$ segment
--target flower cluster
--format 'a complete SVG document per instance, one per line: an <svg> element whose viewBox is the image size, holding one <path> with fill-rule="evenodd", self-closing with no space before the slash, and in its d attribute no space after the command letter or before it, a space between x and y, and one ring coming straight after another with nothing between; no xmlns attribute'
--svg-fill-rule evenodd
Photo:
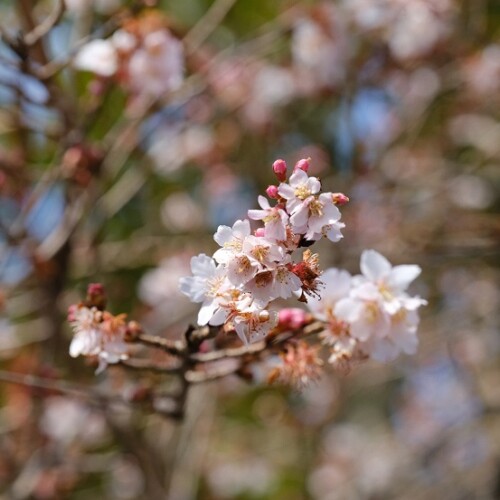
<svg viewBox="0 0 500 500"><path fill-rule="evenodd" d="M263 226L252 232L249 219L236 221L232 227L220 226L213 237L220 247L212 257L202 254L192 258L191 267L193 276L180 279L180 290L193 301L202 304L198 317L198 324L224 325L227 330L234 329L243 342L252 342L264 338L277 324L277 314L269 309L269 303L278 298L286 299L295 294L304 301L318 293L320 271L318 267L317 256L306 250L299 261L294 261L294 252L300 247L308 246L323 237L335 242L342 238L339 206L349 201L345 195L338 193L322 193L319 179L308 175L309 159L298 161L288 179L286 163L282 160L275 161L272 167L280 184L267 187L267 197L259 196L260 210L249 210L248 217L253 220L262 222ZM272 206L268 199L275 201Z"/></svg>
<svg viewBox="0 0 500 500"><path fill-rule="evenodd" d="M70 345L70 356L77 357L81 355L85 356L96 357L99 362L97 372L104 370L108 364L112 364L128 358L129 345L125 340L127 325L125 319L126 315L122 314L115 316L104 310L105 301L104 290L100 284L89 284L86 302L70 306L68 313L68 320L74 332L74 336Z"/></svg>
<svg viewBox="0 0 500 500"><path fill-rule="evenodd" d="M320 299L313 297L307 304L314 317L325 323L325 330L320 334L323 344L330 346L331 352L329 360L332 364L342 366L350 363L354 360L367 357L380 361L390 361L397 357L399 353L414 354L418 345L417 330L419 321L418 308L427 302L417 296L410 296L406 291L409 285L421 272L420 267L415 265L401 265L393 267L385 257L373 250L365 250L361 258L361 275L352 276L346 271L331 268L325 271L322 276L323 288Z"/></svg>
<svg viewBox="0 0 500 500"><path fill-rule="evenodd" d="M81 70L89 71L103 78L113 78L127 87L135 94L139 94L157 98L170 91L175 90L181 86L183 80L184 64L184 56L181 42L173 36L165 26L162 18L154 12L137 20L133 19L127 22L108 39L94 39L82 47L76 56L74 62L75 67Z"/></svg>

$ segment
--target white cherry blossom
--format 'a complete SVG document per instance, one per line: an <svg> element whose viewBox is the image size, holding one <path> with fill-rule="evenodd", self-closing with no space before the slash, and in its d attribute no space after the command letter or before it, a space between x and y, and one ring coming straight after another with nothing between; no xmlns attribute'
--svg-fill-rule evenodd
<svg viewBox="0 0 500 500"><path fill-rule="evenodd" d="M378 286L382 294L387 298L393 297L405 291L411 283L421 272L421 268L416 265L399 265L393 267L387 259L379 253L374 250L366 250L362 253L360 267L362 273L365 278Z"/></svg>
<svg viewBox="0 0 500 500"><path fill-rule="evenodd" d="M334 204L330 193L324 193L317 197L311 196L295 209L290 219L294 232L301 234L305 234L305 238L312 240L319 239L323 233L323 230L328 227L330 231L334 225L338 223L341 217L341 214L337 206ZM337 225L335 229L340 229Z"/></svg>
<svg viewBox="0 0 500 500"><path fill-rule="evenodd" d="M281 183L278 188L278 194L287 201L286 206L287 211L289 214L293 213L309 198L320 191L321 185L320 180L314 177L309 177L307 173L300 169L298 169L290 176L289 183Z"/></svg>
<svg viewBox="0 0 500 500"><path fill-rule="evenodd" d="M284 262L285 256L281 247L274 242L267 239L268 238L250 235L243 240L242 252L258 263L263 268L274 268L278 262Z"/></svg>
<svg viewBox="0 0 500 500"><path fill-rule="evenodd" d="M198 316L198 325L205 325L209 322L219 308L225 292L227 292L229 288L226 277L226 269L220 265L218 267L213 259L204 254L201 254L191 259L191 269L193 276L181 278L179 281L181 291L190 298L193 302L202 303Z"/></svg>
<svg viewBox="0 0 500 500"><path fill-rule="evenodd" d="M286 299L291 297L294 293L298 293L301 289L302 283L298 277L285 266L280 266L273 270L267 270L256 275L251 281L247 283L246 289L250 292L258 304L264 305L277 298L281 298Z"/></svg>
<svg viewBox="0 0 500 500"><path fill-rule="evenodd" d="M347 271L331 268L324 271L320 279L323 286L319 289L320 297L312 297L308 299L307 305L309 309L317 319L324 321L330 321L334 316L333 311L336 303L340 300L348 296L351 286L351 275Z"/></svg>
<svg viewBox="0 0 500 500"><path fill-rule="evenodd" d="M128 353L129 345L124 341L125 323L122 316L115 317L106 312L102 312L94 307L90 308L86 307L80 307L74 311L70 324L73 329L75 334L70 345L70 357L77 357L81 355L86 356L97 356L99 360L99 366L96 373L101 372L108 364L112 364L128 358Z"/></svg>
<svg viewBox="0 0 500 500"><path fill-rule="evenodd" d="M258 210L256 209L248 211L248 218L255 220L262 220L264 224L264 236L267 238L272 240L283 241L287 239L287 233L286 229L288 221L288 215L283 209L278 206L274 207L271 207L268 200L264 196L260 195L257 199L262 210Z"/></svg>
<svg viewBox="0 0 500 500"><path fill-rule="evenodd" d="M243 244L244 239L251 234L250 224L248 220L238 220L233 224L232 228L224 225L219 226L214 236L214 239L222 248L216 251L212 257L220 264L227 264L231 258L242 252Z"/></svg>
<svg viewBox="0 0 500 500"><path fill-rule="evenodd" d="M278 322L278 314L274 311L270 311L258 308L254 303L252 305L243 310L232 319L236 333L245 344L256 342L265 338L273 328L275 328Z"/></svg>
<svg viewBox="0 0 500 500"><path fill-rule="evenodd" d="M363 283L353 289L348 297L340 300L335 306L334 311L334 315L341 320L350 324L350 334L357 339L361 341L365 341L372 337L385 337L389 332L391 322L390 317L384 306L383 297L375 286L371 283Z"/></svg>
<svg viewBox="0 0 500 500"><path fill-rule="evenodd" d="M184 54L181 42L172 36L168 30L164 29L147 34L143 42L143 46L134 51L130 59L128 66L129 79L131 88L138 93L158 97L170 91L176 90L182 85L184 69Z"/></svg>
<svg viewBox="0 0 500 500"><path fill-rule="evenodd" d="M81 355L87 356L92 355L98 355L101 349L102 332L100 331L98 317L100 313L96 308L92 308L82 307L75 311L74 318L69 322L74 331L74 336L71 343L69 352L71 357L75 358Z"/></svg>
<svg viewBox="0 0 500 500"><path fill-rule="evenodd" d="M73 64L78 69L91 72L104 77L109 77L114 75L118 68L118 54L111 40L96 39L89 42L82 47L76 55Z"/></svg>

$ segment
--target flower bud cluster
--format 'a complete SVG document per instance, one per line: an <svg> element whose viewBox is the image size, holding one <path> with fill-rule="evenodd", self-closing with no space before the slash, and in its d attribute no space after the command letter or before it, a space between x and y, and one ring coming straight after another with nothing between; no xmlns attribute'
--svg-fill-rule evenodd
<svg viewBox="0 0 500 500"><path fill-rule="evenodd" d="M213 238L221 247L210 257L204 254L193 257L191 263L192 276L180 279L180 290L194 302L202 304L198 317L199 325L224 325L226 330L234 330L244 343L260 340L269 334L277 324L277 314L269 309L270 303L278 298L287 299L295 295L305 301L318 292L320 272L316 257L307 249L301 259L295 262L293 253L301 246L307 246L324 237L336 242L342 238L341 229L345 226L340 221L341 215L336 203L339 194L322 193L319 178L308 176L309 160L304 159L298 162L288 179L286 163L282 160L274 161L273 170L280 184L266 190L274 205L264 195L257 198L261 209L248 211L248 218L260 222L264 225L252 233L249 219L236 221L232 227L219 226Z"/></svg>

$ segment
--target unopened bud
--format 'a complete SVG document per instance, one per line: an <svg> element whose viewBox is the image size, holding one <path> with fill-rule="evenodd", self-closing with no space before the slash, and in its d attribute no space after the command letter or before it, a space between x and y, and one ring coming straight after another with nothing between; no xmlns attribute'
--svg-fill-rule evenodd
<svg viewBox="0 0 500 500"><path fill-rule="evenodd" d="M274 185L270 185L266 190L266 194L267 194L269 198L273 199L277 199L279 195L278 194L278 187Z"/></svg>
<svg viewBox="0 0 500 500"><path fill-rule="evenodd" d="M273 170L275 174L279 181L284 182L286 179L287 166L285 161L281 159L277 159L273 164Z"/></svg>
<svg viewBox="0 0 500 500"><path fill-rule="evenodd" d="M76 317L77 316L75 316L78 309L78 306L75 304L73 304L68 307L67 317L67 321L70 322L75 321Z"/></svg>
<svg viewBox="0 0 500 500"><path fill-rule="evenodd" d="M294 172L295 171L299 169L305 171L303 172L308 172L310 165L311 159L309 158L305 159L302 159L297 162L294 168Z"/></svg>
<svg viewBox="0 0 500 500"><path fill-rule="evenodd" d="M279 311L278 321L278 325L281 329L286 330L296 330L301 328L311 321L311 319L308 313L302 309L298 308L286 308Z"/></svg>
<svg viewBox="0 0 500 500"><path fill-rule="evenodd" d="M124 335L124 340L127 342L136 342L142 332L142 328L140 324L138 322L134 321L130 321L127 325Z"/></svg>
<svg viewBox="0 0 500 500"><path fill-rule="evenodd" d="M342 206L348 203L349 201L349 197L342 193L332 193L332 200L335 205Z"/></svg>
<svg viewBox="0 0 500 500"><path fill-rule="evenodd" d="M257 228L254 233L256 237L264 237L265 235L265 229L263 228Z"/></svg>
<svg viewBox="0 0 500 500"><path fill-rule="evenodd" d="M95 307L98 309L102 310L105 308L107 300L104 288L102 284L98 283L90 283L87 288L86 305L90 307Z"/></svg>

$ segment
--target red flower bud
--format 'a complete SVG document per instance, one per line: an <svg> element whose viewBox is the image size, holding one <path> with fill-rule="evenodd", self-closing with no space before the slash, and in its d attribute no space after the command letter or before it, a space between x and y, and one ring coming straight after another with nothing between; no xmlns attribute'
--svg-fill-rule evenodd
<svg viewBox="0 0 500 500"><path fill-rule="evenodd" d="M278 194L278 187L274 185L270 185L266 190L266 194L267 194L269 198L273 199L277 199L279 195Z"/></svg>
<svg viewBox="0 0 500 500"><path fill-rule="evenodd" d="M341 193L332 193L332 200L335 205L342 206L348 203L349 199L345 194Z"/></svg>
<svg viewBox="0 0 500 500"><path fill-rule="evenodd" d="M273 170L278 179L278 180L282 182L286 180L286 176L287 166L285 161L281 159L277 159L273 164Z"/></svg>
<svg viewBox="0 0 500 500"><path fill-rule="evenodd" d="M310 163L311 159L309 158L305 159L302 159L297 162L294 168L294 172L295 171L299 169L305 171L303 172L308 172L310 165Z"/></svg>

